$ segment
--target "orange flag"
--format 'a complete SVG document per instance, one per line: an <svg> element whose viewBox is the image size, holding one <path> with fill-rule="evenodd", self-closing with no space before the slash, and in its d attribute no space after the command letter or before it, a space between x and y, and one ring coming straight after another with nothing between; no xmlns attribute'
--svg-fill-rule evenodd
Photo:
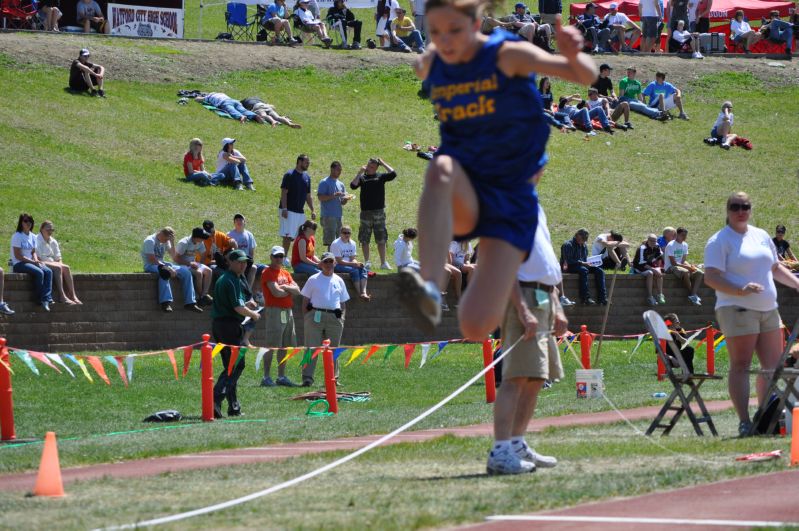
<svg viewBox="0 0 799 531"><path fill-rule="evenodd" d="M408 368L416 345L414 344L406 344L404 345L405 357L405 369L407 369Z"/></svg>
<svg viewBox="0 0 799 531"><path fill-rule="evenodd" d="M176 361L173 350L167 350L167 355L172 366L174 374L176 381L178 378L178 370L176 365Z"/></svg>
<svg viewBox="0 0 799 531"><path fill-rule="evenodd" d="M287 349L286 354L282 361L279 363L284 364L290 359L302 350L302 348L298 347L294 347L296 348L291 348Z"/></svg>
<svg viewBox="0 0 799 531"><path fill-rule="evenodd" d="M127 377L123 364L122 360L123 360L122 356L116 356L112 359L114 359L116 363L117 369L124 384L127 387L129 383Z"/></svg>
<svg viewBox="0 0 799 531"><path fill-rule="evenodd" d="M185 378L187 374L191 360L193 352L193 346L185 346L184 349L184 362L182 375Z"/></svg>
<svg viewBox="0 0 799 531"><path fill-rule="evenodd" d="M239 352L239 346L231 346L231 354L229 362L227 371L229 377L232 373L232 371L236 364L238 358Z"/></svg>
<svg viewBox="0 0 799 531"><path fill-rule="evenodd" d="M105 372L100 359L95 356L88 356L86 358L95 371L100 377L107 385L111 385L108 377Z"/></svg>
<svg viewBox="0 0 799 531"><path fill-rule="evenodd" d="M361 364L363 365L364 364L369 360L371 356L377 352L382 346L383 345L372 345L366 355Z"/></svg>
<svg viewBox="0 0 799 531"><path fill-rule="evenodd" d="M316 359L320 353L322 353L324 349L323 347L319 347L321 348L317 348L313 353L311 357L311 359Z"/></svg>

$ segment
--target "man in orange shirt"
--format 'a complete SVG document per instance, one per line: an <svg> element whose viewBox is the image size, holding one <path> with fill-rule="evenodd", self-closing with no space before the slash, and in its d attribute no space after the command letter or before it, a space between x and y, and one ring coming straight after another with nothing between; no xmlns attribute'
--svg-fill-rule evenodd
<svg viewBox="0 0 799 531"><path fill-rule="evenodd" d="M238 248L235 240L222 231L215 230L214 222L210 220L205 220L202 225L203 229L211 235L208 239L204 240L205 250L201 258L201 262L205 265L216 268L220 266L224 269L227 265L217 263L217 254L223 256L229 251ZM214 278L221 274L221 271L215 271Z"/></svg>
<svg viewBox="0 0 799 531"><path fill-rule="evenodd" d="M262 288L265 300L266 341L270 349L264 356L264 376L260 386L265 387L281 386L296 387L285 375L286 364L282 363L287 353L284 347L296 347L296 337L292 307L294 302L292 296L300 297L300 289L293 279L289 271L283 268L283 261L285 257L285 249L280 246L273 246L270 253L270 264L262 273L261 278ZM274 382L270 376L270 371L272 360L272 351L278 348L278 378Z"/></svg>

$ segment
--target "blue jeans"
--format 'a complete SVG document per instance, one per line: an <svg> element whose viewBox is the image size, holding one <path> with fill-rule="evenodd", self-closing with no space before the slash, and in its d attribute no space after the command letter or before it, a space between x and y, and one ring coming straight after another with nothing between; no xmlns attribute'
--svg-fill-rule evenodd
<svg viewBox="0 0 799 531"><path fill-rule="evenodd" d="M769 40L777 42L786 42L786 51L791 54L793 42L793 28L791 24L781 20L773 20L769 25L770 32L769 35Z"/></svg>
<svg viewBox="0 0 799 531"><path fill-rule="evenodd" d="M580 265L569 265L567 271L570 273L578 273L580 282L579 287L580 298L584 301L589 298L588 277L588 273L593 273L597 287L599 302L603 302L607 299L605 283L605 272L599 267L588 267Z"/></svg>
<svg viewBox="0 0 799 531"><path fill-rule="evenodd" d="M568 113L560 112L556 112L552 114L544 113L545 119L553 126L559 128L566 126L571 126L573 125Z"/></svg>
<svg viewBox="0 0 799 531"><path fill-rule="evenodd" d="M225 180L226 178L225 174L221 173L217 173L211 174L207 172L193 172L186 178L190 182L194 182L199 184L204 183L214 186Z"/></svg>
<svg viewBox="0 0 799 531"><path fill-rule="evenodd" d="M400 37L400 40L409 46L414 47L420 50L424 50L424 40L421 34L418 30L413 30L409 35L404 37Z"/></svg>
<svg viewBox="0 0 799 531"><path fill-rule="evenodd" d="M584 131L589 132L593 129L588 109L584 107L580 109L576 109L575 107L567 107L568 111L567 111L570 118L573 122L577 122L578 126L584 130Z"/></svg>
<svg viewBox="0 0 799 531"><path fill-rule="evenodd" d="M22 273L30 275L33 281L39 300L43 303L52 301L52 270L44 265L39 266L29 263L19 262L13 265L13 271L17 273Z"/></svg>
<svg viewBox="0 0 799 531"><path fill-rule="evenodd" d="M321 270L317 267L303 262L301 262L293 266L294 273L302 273L312 275L317 273Z"/></svg>
<svg viewBox="0 0 799 531"><path fill-rule="evenodd" d="M196 301L192 275L189 267L185 266L178 266L165 262L166 265L176 269L178 278L183 292L183 298L184 304L194 304ZM158 276L159 303L172 302L173 298L170 282L169 280L165 280ZM158 274L158 265L154 264L147 264L144 268L145 272Z"/></svg>
<svg viewBox="0 0 799 531"><path fill-rule="evenodd" d="M601 107L597 107L589 110L589 115L591 119L598 119L603 128L607 128L611 126L610 125L607 115Z"/></svg>
<svg viewBox="0 0 799 531"><path fill-rule="evenodd" d="M232 99L228 99L219 105L218 108L228 114L235 119L239 119L243 116L250 120L255 120L256 114L248 110L238 101Z"/></svg>
<svg viewBox="0 0 799 531"><path fill-rule="evenodd" d="M335 273L344 273L348 274L353 281L366 279L368 275L368 271L364 268L353 267L353 266L336 265L334 269Z"/></svg>
<svg viewBox="0 0 799 531"><path fill-rule="evenodd" d="M650 118L657 118L660 114L659 110L648 106L644 103L636 99L634 99L624 96L623 96L618 99L628 103L631 111L644 115Z"/></svg>
<svg viewBox="0 0 799 531"><path fill-rule="evenodd" d="M228 163L220 170L220 174L224 175L224 179L218 180L216 184L231 182L232 184L243 183L245 185L252 184L253 180L250 176L246 163L243 162L237 165L233 163Z"/></svg>

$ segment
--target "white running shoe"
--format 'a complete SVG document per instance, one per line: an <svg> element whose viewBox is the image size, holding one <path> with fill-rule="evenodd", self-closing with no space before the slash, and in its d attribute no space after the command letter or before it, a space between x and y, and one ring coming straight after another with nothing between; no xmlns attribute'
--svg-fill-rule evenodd
<svg viewBox="0 0 799 531"><path fill-rule="evenodd" d="M387 262L383 262L380 267L383 270L390 270L392 269L391 265Z"/></svg>
<svg viewBox="0 0 799 531"><path fill-rule="evenodd" d="M526 444L522 444L517 447L515 445L515 453L517 457L524 462L532 462L536 467L545 468L554 468L559 463L555 457L542 455L536 452Z"/></svg>
<svg viewBox="0 0 799 531"><path fill-rule="evenodd" d="M575 302L568 299L565 295L561 295L559 300L560 300L561 305L565 307L575 305Z"/></svg>
<svg viewBox="0 0 799 531"><path fill-rule="evenodd" d="M696 59L702 59L704 56L698 51L697 51L693 53L692 57Z"/></svg>
<svg viewBox="0 0 799 531"><path fill-rule="evenodd" d="M367 261L364 266L366 270L371 270L372 265L370 261Z"/></svg>
<svg viewBox="0 0 799 531"><path fill-rule="evenodd" d="M690 295L689 294L688 299L692 304L697 306L701 306L701 301L698 296L694 295Z"/></svg>
<svg viewBox="0 0 799 531"><path fill-rule="evenodd" d="M529 473L535 472L537 466L532 462L523 460L515 453L506 449L500 450L496 450L492 449L489 453L486 470L489 475L507 475Z"/></svg>

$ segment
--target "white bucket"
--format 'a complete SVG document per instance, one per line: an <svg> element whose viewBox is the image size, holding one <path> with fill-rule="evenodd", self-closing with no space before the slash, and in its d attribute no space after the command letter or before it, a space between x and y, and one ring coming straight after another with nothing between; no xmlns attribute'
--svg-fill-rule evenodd
<svg viewBox="0 0 799 531"><path fill-rule="evenodd" d="M576 372L576 382L577 398L601 398L604 392L603 369L578 369Z"/></svg>

